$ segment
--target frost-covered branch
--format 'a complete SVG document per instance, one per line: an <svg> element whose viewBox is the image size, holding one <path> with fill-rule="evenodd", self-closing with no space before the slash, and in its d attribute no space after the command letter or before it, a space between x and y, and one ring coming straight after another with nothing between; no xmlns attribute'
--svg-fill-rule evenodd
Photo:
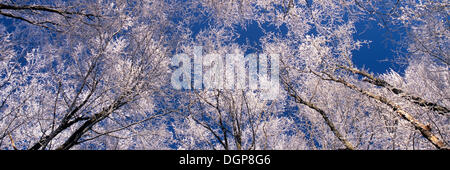
<svg viewBox="0 0 450 170"><path fill-rule="evenodd" d="M402 90L393 86L387 82L379 78L377 78L371 74L360 70L355 68L351 68L342 65L337 67L365 77L366 78L367 78L365 81L377 86L382 87L384 87L393 93L413 103L418 105L429 109L433 111L435 111L439 114L443 115L448 114L450 110L445 107L438 104L437 103L429 102L425 100L420 97L412 95L408 93L404 90Z"/></svg>
<svg viewBox="0 0 450 170"><path fill-rule="evenodd" d="M335 77L330 74L323 72L321 73L327 76L325 77L316 72L312 71L313 74L325 80L333 81L341 84L351 89L359 92L364 95L376 100L388 106L396 113L405 120L409 122L412 125L418 130L420 131L423 136L424 137L429 140L429 142L433 144L436 148L441 149L447 150L449 149L441 139L440 139L431 132L431 127L430 125L426 125L420 122L416 119L410 114L404 110L403 110L401 106L386 98L362 89L342 79L335 78Z"/></svg>

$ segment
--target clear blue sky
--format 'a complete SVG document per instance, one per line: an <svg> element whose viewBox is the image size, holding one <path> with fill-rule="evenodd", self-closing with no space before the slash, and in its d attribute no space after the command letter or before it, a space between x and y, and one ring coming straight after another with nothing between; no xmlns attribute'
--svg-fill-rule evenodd
<svg viewBox="0 0 450 170"><path fill-rule="evenodd" d="M355 24L357 33L353 36L357 40L366 40L371 42L365 45L361 48L359 50L353 51L353 61L356 67L366 69L376 74L380 74L385 73L392 69L398 72L402 73L404 68L392 61L396 55L395 51L399 46L394 42L399 40L399 32L391 32L377 25L377 21L366 21ZM263 32L255 23L247 25L249 26L245 29L238 29L240 36L238 40L237 38L238 43L245 44L246 40L248 39L252 47L259 49L261 48L257 42L263 36ZM280 27L280 30L276 30L274 26L263 26L265 30L268 30L277 32L281 32L281 36L285 34L287 28L283 26ZM405 52L405 49L401 50Z"/></svg>
<svg viewBox="0 0 450 170"><path fill-rule="evenodd" d="M365 69L376 74L380 74L385 73L392 69L402 74L404 69L404 67L393 62L396 55L395 50L399 49L399 45L394 42L398 42L400 38L399 31L388 31L390 30L394 30L399 28L383 28L378 25L379 21L374 21L368 20L366 21L355 23L357 33L354 34L354 39L363 41L366 40L371 42L368 44L364 44L364 46L358 50L353 51L353 61L356 67ZM259 50L261 50L259 39L264 36L262 29L254 22L247 25L246 29L238 27L237 29L239 36L236 43L243 45L249 42L252 48ZM262 26L264 30L278 33L282 36L286 34L287 29L283 24L278 30L275 26L267 24ZM194 35L207 26L205 23L198 23L190 27L193 29ZM250 50L246 53L251 53L255 52L254 50ZM401 49L402 53L406 51L405 49Z"/></svg>
<svg viewBox="0 0 450 170"><path fill-rule="evenodd" d="M353 61L355 65L359 68L363 68L367 69L371 72L378 74L384 73L392 69L400 73L403 73L404 69L402 66L397 64L393 61L396 55L395 50L399 49L399 45L394 42L398 42L400 38L400 31L387 31L393 29L389 28L390 29L382 28L377 25L377 21L366 21L364 22L360 22L356 24L356 28L357 32L354 36L355 39L360 40L366 40L371 41L368 45L364 45L361 49L353 52ZM406 49L401 49L402 53L406 51Z"/></svg>
<svg viewBox="0 0 450 170"><path fill-rule="evenodd" d="M364 45L361 49L353 52L353 63L359 68L367 69L371 72L378 74L384 73L392 69L398 72L402 73L404 68L392 62L396 54L392 51L397 49L398 46L390 40L398 41L399 37L398 32L389 32L377 25L377 21L372 21L367 21L356 23L356 28L357 32L354 36L355 39L360 40L368 40L372 42L368 45ZM237 40L237 43L244 44L248 41L253 48L260 50L261 48L258 42L261 37L264 36L262 31L256 23L250 23L245 29L241 28L237 29L240 36ZM13 19L2 17L0 17L0 23L6 27L6 31L11 32L15 29ZM263 29L269 31L280 32L282 36L287 30L285 26L281 26L277 31L275 26L263 25ZM198 23L191 26L195 35L199 31L207 26L207 23ZM251 50L248 53L256 52Z"/></svg>

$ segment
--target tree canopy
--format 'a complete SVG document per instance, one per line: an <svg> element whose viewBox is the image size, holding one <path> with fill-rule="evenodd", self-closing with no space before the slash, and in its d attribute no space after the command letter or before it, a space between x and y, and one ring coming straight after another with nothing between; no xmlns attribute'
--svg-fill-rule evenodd
<svg viewBox="0 0 450 170"><path fill-rule="evenodd" d="M450 129L449 123L450 99L449 2L445 0L382 0L378 1L356 0L211 0L186 1L158 0L75 0L67 2L63 0L26 0L20 1L0 0L0 149L34 150L71 149L209 149L239 150L286 149L348 149L352 150L409 149L449 149ZM386 32L385 41L393 42L393 56L385 56L396 66L404 68L401 72L394 69L381 73L375 73L354 63L354 58L365 58L354 52L371 45L371 39L360 39L356 27L369 22L377 23L377 28ZM184 83L174 87L174 81Z"/></svg>

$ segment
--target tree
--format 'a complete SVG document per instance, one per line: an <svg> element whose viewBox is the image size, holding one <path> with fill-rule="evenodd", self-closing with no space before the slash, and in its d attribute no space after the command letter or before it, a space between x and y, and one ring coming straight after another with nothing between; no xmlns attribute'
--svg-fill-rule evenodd
<svg viewBox="0 0 450 170"><path fill-rule="evenodd" d="M167 48L163 48L165 41L161 33L165 28L170 26L167 20L160 19L161 13L148 13L137 18L130 18L124 14L124 9L129 7L126 2L116 1L106 5L99 3L91 5L102 15L102 20L86 27L86 23L72 23L71 31L67 31L63 37L54 37L56 42L67 41L59 45L45 47L46 52L42 52L37 49L26 60L24 69L33 66L29 77L19 77L15 80L9 80L8 85L13 88L23 88L22 93L14 89L10 92L17 92L23 96L13 96L7 93L5 99L11 102L5 104L4 115L4 120L9 124L4 131L6 135L10 133L16 141L26 141L30 143L15 144L21 148L30 149L69 149L75 145L107 135L111 138L122 138L131 137L152 128L148 127L142 128L138 131L124 133L126 137L113 134L121 128L128 129L136 124L136 120L149 120L168 113L154 110L151 102L147 102L164 80L163 74L167 68L164 60ZM146 22L153 22L154 25L140 25L132 26L134 22L138 23L147 18L155 18ZM157 8L158 3L145 6L138 5L134 10L138 12L148 7ZM133 114L121 111L122 108L136 111L140 114ZM11 84L16 81L23 81L23 84ZM27 73L24 71L19 71L15 74ZM103 125L95 126L102 121ZM9 100L8 97L18 97Z"/></svg>
<svg viewBox="0 0 450 170"><path fill-rule="evenodd" d="M261 1L251 0L221 1L204 0L189 2L156 0L136 1L113 0L101 1L64 1L21 2L0 1L0 145L2 149L215 149L236 150L281 149L448 149L448 116L450 109L448 59L448 6L445 1L386 1L334 0L330 1L314 0L273 0ZM355 26L368 19L378 20L385 31L392 34L396 29L405 31L398 39L391 39L400 47L407 47L405 54L391 57L407 62L404 74L393 71L377 75L355 65L353 61L355 51L365 45L370 44L370 40L359 40ZM182 80L187 84L179 88L171 87L174 80ZM182 67L189 71L174 79L175 71ZM186 54L187 58L179 62L176 58L177 54ZM242 33L249 30L253 37ZM240 63L235 67L229 63Z"/></svg>

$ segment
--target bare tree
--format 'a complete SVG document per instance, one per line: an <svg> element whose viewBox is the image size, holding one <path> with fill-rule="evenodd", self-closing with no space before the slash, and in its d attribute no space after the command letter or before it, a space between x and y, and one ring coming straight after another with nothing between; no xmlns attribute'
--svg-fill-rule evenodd
<svg viewBox="0 0 450 170"><path fill-rule="evenodd" d="M214 149L235 150L282 149L448 149L449 132L448 117L450 110L448 59L448 5L446 1L387 1L333 0L327 1L259 0L203 0L192 2L153 0L135 1L115 0L91 1L12 2L0 1L0 18L12 24L0 24L0 148L5 149L62 149ZM404 75L391 70L383 74L373 74L355 65L353 60L355 51L368 44L371 40L358 40L356 24L368 19L377 19L383 28L392 33L397 27L406 30L396 44L407 48L408 58L400 55L391 57L407 59ZM182 76L190 88L179 89L170 86L175 70L188 64L190 73ZM220 71L216 74L199 75L196 71L207 72L218 67L228 68L229 62L240 62L243 72ZM189 57L180 64L171 63L172 57L182 52ZM279 61L279 80L267 75ZM259 32L253 38L241 32L255 31ZM261 98L268 92L278 91L269 99ZM196 62L199 45L204 58ZM218 54L223 61L215 60L207 53ZM279 60L273 60L271 54L277 54ZM224 84L213 84L222 79ZM198 69L197 63L206 64ZM202 81L190 79L201 77ZM211 84L218 85L210 89Z"/></svg>

